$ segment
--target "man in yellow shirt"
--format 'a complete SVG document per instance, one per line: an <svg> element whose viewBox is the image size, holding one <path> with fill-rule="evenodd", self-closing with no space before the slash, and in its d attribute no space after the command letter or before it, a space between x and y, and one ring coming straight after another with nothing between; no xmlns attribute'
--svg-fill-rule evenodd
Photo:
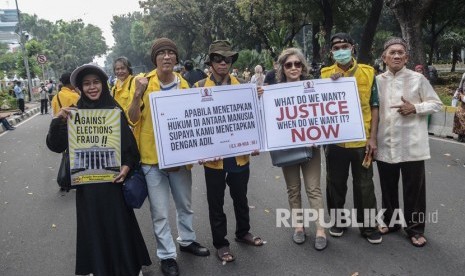
<svg viewBox="0 0 465 276"><path fill-rule="evenodd" d="M370 212L375 215L377 207L373 179L373 165L364 162L366 156L370 161L377 148L376 140L377 134L378 108L378 95L374 67L358 63L352 56L354 52L354 42L348 33L337 33L331 37L331 55L335 62L332 66L326 67L321 70L321 78L330 78L335 80L341 77L356 77L364 126L366 134L366 141L327 145L325 150L327 175L327 203L330 215L335 218L335 225L328 230L333 237L341 237L345 227L339 223L346 221L340 215L336 215L337 211L344 208L347 189L347 182L350 166L352 173L353 183L354 206L357 213L357 223L363 224L359 228L362 235L372 244L382 243L382 238L375 225L365 225Z"/></svg>
<svg viewBox="0 0 465 276"><path fill-rule="evenodd" d="M71 74L72 73L68 72L61 75L60 79L59 79L63 86L59 92L54 96L52 100L52 104L53 116L57 114L62 107L78 106L77 105L80 95L75 89L75 87L71 84L70 79Z"/></svg>
<svg viewBox="0 0 465 276"><path fill-rule="evenodd" d="M209 250L196 242L196 236L193 226L193 212L191 208L191 200L192 178L191 171L185 166L163 170L159 169L157 151L155 145L155 138L149 101L149 94L174 89L184 89L189 88L189 84L184 80L180 74L173 71L175 65L179 63L177 47L173 41L167 38L160 38L155 40L152 46L151 58L156 68L142 77L135 77L135 84L130 92L131 101L128 112L129 121L134 127L135 134L138 144L141 157L142 167L147 183L151 214L154 232L157 243L157 255L161 262L161 269L164 275L178 275L179 271L176 259L176 247L171 232L169 221L170 195L172 195L176 208L177 228L179 236L177 240L181 251L189 252L197 256L206 256L210 254Z"/></svg>

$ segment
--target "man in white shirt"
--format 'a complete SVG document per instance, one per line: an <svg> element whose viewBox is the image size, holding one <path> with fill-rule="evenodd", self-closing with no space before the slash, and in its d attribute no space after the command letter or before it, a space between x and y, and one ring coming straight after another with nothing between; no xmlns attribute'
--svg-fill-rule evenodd
<svg viewBox="0 0 465 276"><path fill-rule="evenodd" d="M380 228L381 233L385 234L399 230L401 226L398 222L402 219L399 215L398 184L401 172L402 176L404 207L405 230L412 244L417 247L422 247L427 243L424 236L426 203L425 174L425 160L430 159L430 154L427 127L427 115L441 110L443 104L425 76L417 72L410 70L405 67L408 60L407 44L402 38L390 38L385 43L382 57L388 68L386 72L377 76L376 80L378 85L379 103L379 122L377 138L378 148L376 156L382 193L382 207L386 210L384 214L384 221L386 225Z"/></svg>

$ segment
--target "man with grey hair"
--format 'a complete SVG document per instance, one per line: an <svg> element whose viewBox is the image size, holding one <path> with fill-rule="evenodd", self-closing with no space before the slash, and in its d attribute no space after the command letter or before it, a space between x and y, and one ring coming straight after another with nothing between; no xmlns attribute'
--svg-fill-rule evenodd
<svg viewBox="0 0 465 276"><path fill-rule="evenodd" d="M399 209L398 184L401 173L402 175L404 210L406 226L405 230L412 244L417 247L422 247L427 243L424 234L425 225L424 220L426 208L425 171L425 160L430 158L429 144L427 128L427 115L441 110L442 103L425 76L420 73L407 69L408 54L406 42L400 38L390 38L385 42L382 57L388 69L385 73L378 75L376 79L378 86L379 104L379 122L377 138L378 150L376 156L382 193L382 207L386 210L384 214L384 224L380 229L381 234L385 234L399 230L402 225L394 222L403 222L401 217L396 218Z"/></svg>

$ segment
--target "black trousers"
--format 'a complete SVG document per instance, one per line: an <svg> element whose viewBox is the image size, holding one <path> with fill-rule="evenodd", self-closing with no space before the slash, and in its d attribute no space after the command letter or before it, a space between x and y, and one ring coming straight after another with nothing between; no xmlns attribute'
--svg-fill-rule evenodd
<svg viewBox="0 0 465 276"><path fill-rule="evenodd" d="M406 234L410 237L416 234L423 234L425 226L426 208L425 166L425 161L402 162L393 164L377 161L378 168L382 193L382 207L386 210L384 214L384 221L388 227L395 210L399 208L399 204L398 185L400 177L400 173L402 173L402 181L404 208L404 215L407 227L405 228ZM394 225L390 228L398 229L401 225Z"/></svg>
<svg viewBox="0 0 465 276"><path fill-rule="evenodd" d="M25 108L25 104L24 99L18 99L18 107L22 113L23 111L24 113Z"/></svg>
<svg viewBox="0 0 465 276"><path fill-rule="evenodd" d="M41 99L41 114L45 114L48 113L48 100L46 99Z"/></svg>
<svg viewBox="0 0 465 276"><path fill-rule="evenodd" d="M365 154L365 147L355 148L345 148L334 145L327 145L325 151L326 157L327 179L326 198L327 196L327 207L330 213L335 213L337 209L343 209L345 204L347 189L347 182L349 174L349 168L351 168L353 180L353 196L354 206L357 211L357 223L363 223L370 220L366 214L371 208L375 214L377 208L375 192L374 193L373 170L373 165L368 168L364 168L362 164ZM369 234L377 229L374 227L370 227L365 224L360 230L362 234ZM336 224L339 219L335 217Z"/></svg>
<svg viewBox="0 0 465 276"><path fill-rule="evenodd" d="M223 209L226 185L228 185L230 190L230 194L233 201L234 211L236 219L236 229L235 233L236 237L241 238L250 231L250 226L249 209L247 195L247 188L250 172L249 168L237 173L227 172L221 169L212 169L204 166L205 174L210 223L212 234L214 247L218 249L225 246L229 246L229 242L226 238L227 232L227 219Z"/></svg>

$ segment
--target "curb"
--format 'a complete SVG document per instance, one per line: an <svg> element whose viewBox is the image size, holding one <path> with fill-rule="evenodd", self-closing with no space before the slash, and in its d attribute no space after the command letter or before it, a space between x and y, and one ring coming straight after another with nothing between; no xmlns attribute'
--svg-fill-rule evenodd
<svg viewBox="0 0 465 276"><path fill-rule="evenodd" d="M17 125L17 124L26 119L32 116L40 111L40 107L32 107L34 108L30 108L20 115L16 115L11 118L9 118L7 119L9 123L13 126ZM0 126L0 134L6 131L7 131L1 123Z"/></svg>

